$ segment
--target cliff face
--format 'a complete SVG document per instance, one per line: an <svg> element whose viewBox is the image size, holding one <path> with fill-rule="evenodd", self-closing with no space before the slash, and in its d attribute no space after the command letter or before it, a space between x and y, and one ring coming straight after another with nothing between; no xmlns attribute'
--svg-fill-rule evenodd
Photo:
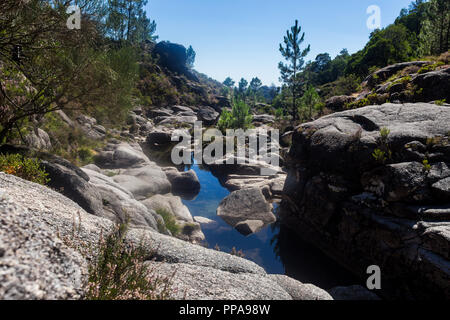
<svg viewBox="0 0 450 320"><path fill-rule="evenodd" d="M330 115L296 128L289 156L289 173L285 185L283 206L289 210L282 215L283 222L295 229L302 237L316 245L361 277L367 278L366 270L369 265L379 265L382 273L382 289L386 296L404 298L450 298L450 264L450 107L422 103L412 104L386 104L379 106L371 106Z"/></svg>

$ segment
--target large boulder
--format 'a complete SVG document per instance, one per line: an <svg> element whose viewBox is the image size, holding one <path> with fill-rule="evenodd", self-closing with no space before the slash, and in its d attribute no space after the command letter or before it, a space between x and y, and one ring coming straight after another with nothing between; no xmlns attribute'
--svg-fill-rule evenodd
<svg viewBox="0 0 450 320"><path fill-rule="evenodd" d="M138 168L133 168L121 170L119 174L113 177L113 181L133 194L136 199L142 200L156 194L168 194L171 190L171 185L167 178L166 174L162 170L161 168L153 164L149 164Z"/></svg>
<svg viewBox="0 0 450 320"><path fill-rule="evenodd" d="M144 165L150 162L143 152L141 148L136 144L131 144L123 142L115 144L113 143L108 144L104 151L101 152L96 156L95 161L96 165L102 168L108 168L113 169L134 167Z"/></svg>
<svg viewBox="0 0 450 320"><path fill-rule="evenodd" d="M198 120L203 122L204 125L209 126L215 125L220 115L216 110L211 107L207 106L203 106L202 108L201 106L197 113L198 117Z"/></svg>
<svg viewBox="0 0 450 320"><path fill-rule="evenodd" d="M446 250L450 241L450 226L445 208L450 207L450 197L446 191L446 180L450 175L448 168L450 164L450 108L423 103L411 104L385 104L381 106L371 106L330 115L296 128L289 156L291 158L289 172L285 185L283 206L287 209L281 216L282 222L362 278L367 278L366 270L369 265L378 265L383 272L383 296L411 299L449 298L450 268L449 256ZM385 152L385 157L374 157L375 149Z"/></svg>
<svg viewBox="0 0 450 320"><path fill-rule="evenodd" d="M450 101L450 67L447 68L422 74L420 74L413 78L412 83L422 90L421 98L427 101L441 100L446 99L447 102Z"/></svg>
<svg viewBox="0 0 450 320"><path fill-rule="evenodd" d="M136 200L131 192L119 185L111 178L93 170L87 168L83 168L84 172L89 175L90 179L89 183L100 193L103 206L103 216L115 222L128 222L131 226L138 227L149 227L154 230L158 230L158 218L155 212L146 208L143 204Z"/></svg>
<svg viewBox="0 0 450 320"><path fill-rule="evenodd" d="M175 72L182 73L187 71L186 64L187 66L187 56L186 49L183 45L172 43L165 41L157 43L154 49L154 53L158 55L160 60L160 64L170 70Z"/></svg>
<svg viewBox="0 0 450 320"><path fill-rule="evenodd" d="M191 170L184 172L179 172L178 169L171 167L163 169L167 175L167 179L170 181L172 188L172 193L182 196L184 198L192 199L199 194L201 186L199 180L195 171Z"/></svg>
<svg viewBox="0 0 450 320"><path fill-rule="evenodd" d="M266 201L266 199L260 188L249 188L247 189L239 190L232 193L222 201L217 209L217 215L221 217L224 221L233 227L237 227L237 230L247 235L254 231L258 231L263 227L275 222L276 218L272 212L272 205ZM263 225L258 225L254 227L256 221L260 221ZM242 225L243 221L248 226Z"/></svg>

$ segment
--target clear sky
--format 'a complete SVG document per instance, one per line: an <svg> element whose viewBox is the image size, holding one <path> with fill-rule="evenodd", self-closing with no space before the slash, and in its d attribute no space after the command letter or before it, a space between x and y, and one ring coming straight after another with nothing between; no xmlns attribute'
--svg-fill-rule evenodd
<svg viewBox="0 0 450 320"><path fill-rule="evenodd" d="M305 43L311 45L311 51L306 60L314 60L318 53L327 52L334 58L344 47L353 53L364 47L370 33L366 25L369 15L365 12L370 5L378 5L381 9L381 27L391 24L399 14L401 9L408 6L413 0L249 0L150 0L147 9L149 17L157 22L157 34L160 40L167 40L187 46L192 45L197 54L195 69L221 82L230 75L237 83L242 76L248 80L257 76L267 85L273 83L278 84L279 72L277 67L282 58L278 48L288 28L298 19L306 35Z"/></svg>

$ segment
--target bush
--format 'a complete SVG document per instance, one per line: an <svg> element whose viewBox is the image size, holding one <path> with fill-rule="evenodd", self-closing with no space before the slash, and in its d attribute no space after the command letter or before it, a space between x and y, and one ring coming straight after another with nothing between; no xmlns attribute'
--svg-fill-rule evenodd
<svg viewBox="0 0 450 320"><path fill-rule="evenodd" d="M171 288L171 278L162 278L154 276L154 270L148 267L145 263L149 256L148 252L142 245L137 248L131 246L127 246L124 241L127 230L127 226L123 224L118 226L104 239L100 239L96 257L90 264L89 269L88 290L85 299L90 300L159 300L168 299Z"/></svg>
<svg viewBox="0 0 450 320"><path fill-rule="evenodd" d="M252 123L253 117L250 113L250 108L244 101L240 100L238 102L234 101L232 107L232 111L230 112L225 109L223 109L221 116L218 123L218 129L225 133L226 129L243 129L245 130L250 128Z"/></svg>
<svg viewBox="0 0 450 320"><path fill-rule="evenodd" d="M9 154L7 155L0 155L0 170L8 174L17 176L23 179L40 184L45 185L49 182L48 175L42 167L40 161L37 159L26 158L19 154Z"/></svg>

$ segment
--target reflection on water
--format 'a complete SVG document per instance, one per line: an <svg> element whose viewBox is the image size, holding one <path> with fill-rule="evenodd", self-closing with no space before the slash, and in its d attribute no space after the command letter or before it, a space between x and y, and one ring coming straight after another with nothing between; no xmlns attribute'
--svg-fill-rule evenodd
<svg viewBox="0 0 450 320"><path fill-rule="evenodd" d="M205 217L214 221L212 225L202 225L202 230L205 235L207 244L209 248L213 248L217 245L221 251L230 252L234 246L238 250L242 250L246 258L255 262L261 266L269 273L284 274L284 267L275 253L271 241L277 232L277 228L268 227L255 234L245 237L217 216L216 211L220 203L230 192L220 184L219 180L209 171L195 164L192 168L186 168L187 170L192 169L195 171L201 184L201 189L199 195L193 200L183 200L184 204L188 207L192 215Z"/></svg>

